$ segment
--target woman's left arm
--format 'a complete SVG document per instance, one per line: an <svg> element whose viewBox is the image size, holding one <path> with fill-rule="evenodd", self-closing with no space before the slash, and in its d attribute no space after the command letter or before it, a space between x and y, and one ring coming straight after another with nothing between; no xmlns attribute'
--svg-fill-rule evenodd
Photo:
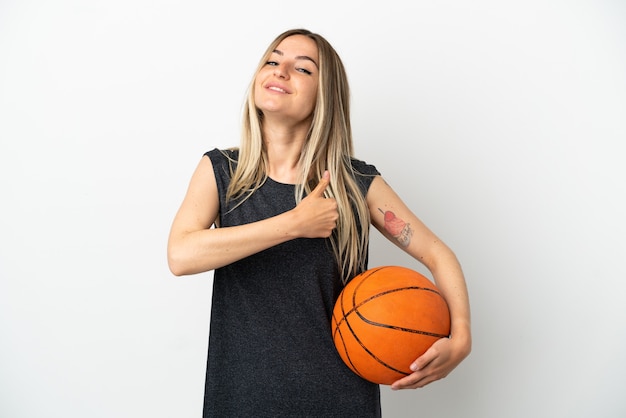
<svg viewBox="0 0 626 418"><path fill-rule="evenodd" d="M447 376L471 351L470 309L467 288L461 267L453 251L443 242L412 212L395 192L381 177L377 176L373 181L367 194L367 202L371 216L371 222L384 236L428 268L447 303L450 311L451 323L450 337L438 340L421 356L414 361L410 367L413 373L391 384L393 390L400 389L419 388Z"/></svg>

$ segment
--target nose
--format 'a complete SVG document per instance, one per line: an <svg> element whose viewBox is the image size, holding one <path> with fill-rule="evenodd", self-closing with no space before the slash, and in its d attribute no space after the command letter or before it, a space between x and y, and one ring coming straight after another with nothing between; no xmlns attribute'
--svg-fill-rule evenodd
<svg viewBox="0 0 626 418"><path fill-rule="evenodd" d="M274 69L274 76L278 78L284 79L288 79L289 77L288 73L285 68L281 65L276 65Z"/></svg>

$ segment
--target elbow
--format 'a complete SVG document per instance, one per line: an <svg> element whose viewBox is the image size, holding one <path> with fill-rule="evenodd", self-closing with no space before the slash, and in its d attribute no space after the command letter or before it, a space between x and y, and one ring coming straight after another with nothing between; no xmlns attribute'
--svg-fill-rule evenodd
<svg viewBox="0 0 626 418"><path fill-rule="evenodd" d="M167 260L169 269L173 275L178 277L183 276L192 275L208 271L213 269L213 267L203 265L197 260L185 253L184 252L168 250Z"/></svg>
<svg viewBox="0 0 626 418"><path fill-rule="evenodd" d="M174 268L170 263L170 271L174 276L179 277L180 277L185 275L185 272L183 270L179 269L174 266Z"/></svg>
<svg viewBox="0 0 626 418"><path fill-rule="evenodd" d="M184 270L179 264L175 262L170 259L168 259L168 265L171 273L175 276L179 277L185 275L185 271Z"/></svg>
<svg viewBox="0 0 626 418"><path fill-rule="evenodd" d="M170 270L173 275L178 277L190 274L187 268L185 263L180 254L179 254L171 248L168 248L167 258L168 266Z"/></svg>

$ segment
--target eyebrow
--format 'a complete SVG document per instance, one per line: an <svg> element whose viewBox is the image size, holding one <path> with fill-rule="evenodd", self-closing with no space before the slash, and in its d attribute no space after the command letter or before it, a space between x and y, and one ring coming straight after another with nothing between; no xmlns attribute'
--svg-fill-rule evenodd
<svg viewBox="0 0 626 418"><path fill-rule="evenodd" d="M305 55L301 55L294 58L297 60L306 60L310 61L318 68L319 68L317 64L311 57ZM277 49L276 49L272 51L272 52L277 54L281 56L284 56L284 53L281 51Z"/></svg>

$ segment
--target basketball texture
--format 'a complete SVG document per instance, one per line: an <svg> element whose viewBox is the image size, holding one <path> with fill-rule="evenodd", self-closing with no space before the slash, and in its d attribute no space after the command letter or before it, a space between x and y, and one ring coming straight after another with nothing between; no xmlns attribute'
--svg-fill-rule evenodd
<svg viewBox="0 0 626 418"><path fill-rule="evenodd" d="M343 289L334 307L332 321L332 334L335 346L342 359L349 368L363 378L372 382L387 385L411 373L409 365L421 355L438 339L448 337L450 330L450 317L447 304L437 288L431 281L421 274L408 268L397 266L383 266L370 269L353 278Z"/></svg>

